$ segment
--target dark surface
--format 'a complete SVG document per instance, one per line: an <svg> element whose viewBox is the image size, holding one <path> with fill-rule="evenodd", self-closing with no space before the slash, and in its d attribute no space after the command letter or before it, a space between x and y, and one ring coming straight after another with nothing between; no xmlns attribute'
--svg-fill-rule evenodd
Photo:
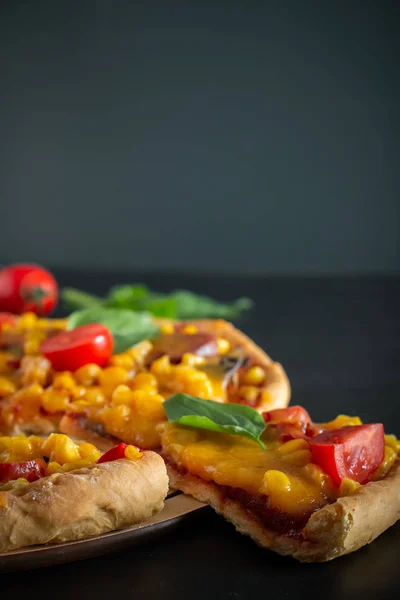
<svg viewBox="0 0 400 600"><path fill-rule="evenodd" d="M0 7L0 255L5 262L30 259L46 263L51 246L53 264L111 268L116 264L127 268L219 270L248 273L399 272L398 234L399 194L398 158L400 86L398 59L400 52L400 4L394 0L306 0L144 0L40 1L2 0Z"/></svg>
<svg viewBox="0 0 400 600"><path fill-rule="evenodd" d="M104 292L116 281L143 280L161 290L180 286L211 294L218 299L229 299L245 293L256 301L256 309L238 324L274 357L285 365L293 387L293 402L305 405L315 419L328 419L340 412L357 414L365 421L383 421L388 431L400 433L400 367L399 330L400 280L383 278L353 279L270 279L266 280L157 275L145 276L56 272L61 285L73 284L94 292ZM321 598L343 600L358 598L383 600L398 598L400 579L398 559L400 529L398 525L390 529L371 545L351 555L326 564L304 565L262 550L249 540L235 532L234 528L207 508L170 535L165 534L155 543L98 558L37 571L3 575L1 579L2 592L32 594L35 589L42 598L120 598L137 597L149 599L158 598L258 598L262 597L308 599L318 593Z"/></svg>

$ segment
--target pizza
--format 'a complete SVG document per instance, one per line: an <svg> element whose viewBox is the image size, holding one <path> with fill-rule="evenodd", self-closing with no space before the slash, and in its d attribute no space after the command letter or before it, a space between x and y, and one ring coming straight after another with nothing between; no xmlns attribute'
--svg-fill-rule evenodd
<svg viewBox="0 0 400 600"><path fill-rule="evenodd" d="M93 320L71 328L64 319L44 319L28 313L1 324L0 338L0 553L26 546L83 539L143 521L162 508L169 484L177 489L207 503L262 546L304 561L325 561L353 551L372 541L400 517L400 443L394 436L385 434L382 423L363 424L359 418L342 415L327 423L314 423L304 407L289 406L290 385L284 369L235 326L223 320L176 321L155 318L145 334L115 351L117 335L125 336L124 327L112 331L104 322Z"/></svg>
<svg viewBox="0 0 400 600"><path fill-rule="evenodd" d="M67 320L41 319L29 312L16 319L15 325L3 326L0 337L0 431L8 435L27 433L48 433L60 431L78 439L86 439L105 450L119 441L153 450L161 446L157 426L166 420L163 402L174 393L185 393L223 403L234 403L252 406L259 411L287 406L290 396L290 386L283 367L269 358L254 342L232 325L222 320L204 320L193 322L156 321L160 331L154 339L144 339L122 352L109 356L110 342L106 328L98 324L88 325L66 332Z"/></svg>
<svg viewBox="0 0 400 600"><path fill-rule="evenodd" d="M162 509L168 489L168 479L164 462L158 454L150 451L143 452L135 447L121 443L103 454L93 445L87 442L77 442L63 434L52 433L48 436L0 436L0 554L36 544L60 543L84 539L110 531L119 530L145 520Z"/></svg>
<svg viewBox="0 0 400 600"><path fill-rule="evenodd" d="M341 415L331 422L319 424L313 422L305 409L297 406L269 411L263 413L264 426L260 415L230 411L226 407L215 407L212 401L204 402L183 397L169 399L165 406L171 421L161 425L162 454L166 462L172 486L210 505L235 526L238 531L249 536L261 546L306 562L326 561L351 552L369 543L400 518L400 442L392 435L385 435L382 424L362 424L359 418ZM236 436L223 431L234 432L232 423L236 423ZM256 429L260 433L259 437L253 435Z"/></svg>

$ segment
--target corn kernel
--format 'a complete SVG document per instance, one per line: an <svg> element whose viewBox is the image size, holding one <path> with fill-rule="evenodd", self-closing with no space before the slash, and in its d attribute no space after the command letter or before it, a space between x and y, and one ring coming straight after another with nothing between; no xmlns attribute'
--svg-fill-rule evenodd
<svg viewBox="0 0 400 600"><path fill-rule="evenodd" d="M160 328L162 333L165 334L173 334L175 330L174 327L174 325L170 323L163 323Z"/></svg>
<svg viewBox="0 0 400 600"><path fill-rule="evenodd" d="M309 450L309 445L307 441L303 439L299 438L300 439L294 439L286 442L279 446L278 451L280 454L284 455L295 452L303 450Z"/></svg>
<svg viewBox="0 0 400 600"><path fill-rule="evenodd" d="M182 328L182 333L192 335L196 334L198 331L197 327L191 324L188 324Z"/></svg>
<svg viewBox="0 0 400 600"><path fill-rule="evenodd" d="M143 455L141 451L139 449L132 445L128 445L124 453L127 458L131 460L137 460L137 459L142 457Z"/></svg>
<svg viewBox="0 0 400 600"><path fill-rule="evenodd" d="M23 314L22 314L18 322L18 327L23 330L32 329L36 326L37 318L35 314L31 312L27 312Z"/></svg>
<svg viewBox="0 0 400 600"><path fill-rule="evenodd" d="M132 395L133 393L131 389L127 386L123 384L118 385L112 393L111 399L111 403L115 405L122 404L129 404L132 399Z"/></svg>
<svg viewBox="0 0 400 600"><path fill-rule="evenodd" d="M262 385L265 380L266 375L265 371L262 367L258 366L253 366L245 373L243 377L243 381L245 384L257 386Z"/></svg>
<svg viewBox="0 0 400 600"><path fill-rule="evenodd" d="M391 434L384 436L385 440L385 445L391 447L397 454L400 453L400 440L397 439L395 435Z"/></svg>
<svg viewBox="0 0 400 600"><path fill-rule="evenodd" d="M343 478L340 485L339 490L339 495L342 496L347 496L351 494L355 491L360 487L359 483L353 480L347 478Z"/></svg>
<svg viewBox="0 0 400 600"><path fill-rule="evenodd" d="M251 386L241 386L239 390L240 396L247 402L252 404L256 402L260 393L260 392L259 388Z"/></svg>
<svg viewBox="0 0 400 600"><path fill-rule="evenodd" d="M85 458L93 454L97 449L93 444L86 442L82 442L78 445L79 449L79 453L81 458Z"/></svg>
<svg viewBox="0 0 400 600"><path fill-rule="evenodd" d="M303 467L303 471L310 480L315 483L321 488L323 488L329 480L328 475L317 465L313 463L309 463Z"/></svg>
<svg viewBox="0 0 400 600"><path fill-rule="evenodd" d="M101 457L102 453L96 449L92 454L84 458L65 463L62 466L63 472L67 472L78 469L93 465Z"/></svg>
<svg viewBox="0 0 400 600"><path fill-rule="evenodd" d="M329 429L335 429L340 428L346 426L354 426L361 425L362 421L357 417L352 417L347 415L339 414L334 420L327 423L323 424L323 427Z"/></svg>
<svg viewBox="0 0 400 600"><path fill-rule="evenodd" d="M139 372L134 378L130 387L134 390L143 390L147 392L151 392L152 391L156 392L158 385L156 378L151 373L143 372Z"/></svg>
<svg viewBox="0 0 400 600"><path fill-rule="evenodd" d="M131 348L126 351L129 355L133 357L135 363L140 365L143 364L146 358L152 350L153 346L152 342L148 340L145 340L135 345Z"/></svg>
<svg viewBox="0 0 400 600"><path fill-rule="evenodd" d="M291 492L291 485L290 480L288 476L282 472L278 470L268 470L264 475L260 489L260 493L268 495L272 492L282 491Z"/></svg>
<svg viewBox="0 0 400 600"><path fill-rule="evenodd" d="M312 453L308 450L301 450L284 455L283 458L284 461L293 465L300 466L304 466L311 462L312 458Z"/></svg>
<svg viewBox="0 0 400 600"><path fill-rule="evenodd" d="M74 376L77 382L82 385L87 386L93 385L98 382L98 379L102 371L101 367L94 363L90 363L81 367L75 371Z"/></svg>
<svg viewBox="0 0 400 600"><path fill-rule="evenodd" d="M50 461L47 466L46 473L48 476L53 474L56 473L63 473L64 471L61 465L56 461Z"/></svg>
<svg viewBox="0 0 400 600"><path fill-rule="evenodd" d="M45 455L49 457L51 461L55 461L61 464L81 459L80 456L78 447L71 438L64 434L60 434L52 433L48 438L43 445L43 451Z"/></svg>
<svg viewBox="0 0 400 600"><path fill-rule="evenodd" d="M40 345L43 340L38 337L32 337L34 338L26 339L24 342L24 354L27 355L35 355L39 354L39 351Z"/></svg>
<svg viewBox="0 0 400 600"><path fill-rule="evenodd" d="M391 447L392 446L385 445L383 461L373 475L372 480L376 481L386 476L391 469L395 463L397 459L397 454L396 450Z"/></svg>
<svg viewBox="0 0 400 600"><path fill-rule="evenodd" d="M132 369L134 365L134 360L132 356L130 354L126 353L120 353L122 354L117 354L110 357L109 363L110 365L115 366L121 367L126 370L128 371Z"/></svg>
<svg viewBox="0 0 400 600"><path fill-rule="evenodd" d="M51 363L45 358L41 356L24 356L21 360L21 366L20 368L22 384L25 386L33 383L37 383L43 386L47 384L51 371Z"/></svg>
<svg viewBox="0 0 400 600"><path fill-rule="evenodd" d="M51 388L46 388L48 389L44 390L41 398L41 402L43 407L46 411L50 413L54 413L66 410L70 402L68 394L62 390L55 390Z"/></svg>
<svg viewBox="0 0 400 600"><path fill-rule="evenodd" d="M86 402L91 405L99 405L104 404L106 399L103 390L98 386L94 386L87 389L84 397Z"/></svg>
<svg viewBox="0 0 400 600"><path fill-rule="evenodd" d="M29 484L28 480L24 478L17 478L19 479L9 481L9 482L0 486L1 491L3 492L7 491L21 488ZM0 499L0 506L4 508L7 508L8 504L7 499L1 496Z"/></svg>
<svg viewBox="0 0 400 600"><path fill-rule="evenodd" d="M56 389L71 390L75 387L76 383L73 377L70 372L62 372L56 374L53 379L52 386Z"/></svg>
<svg viewBox="0 0 400 600"><path fill-rule="evenodd" d="M169 374L169 373L171 369L170 361L168 355L165 355L155 360L151 365L150 369L152 374L156 376Z"/></svg>
<svg viewBox="0 0 400 600"><path fill-rule="evenodd" d="M72 399L79 399L83 398L86 394L88 389L84 386L80 385L75 385L74 387L68 390L68 392Z"/></svg>
<svg viewBox="0 0 400 600"><path fill-rule="evenodd" d="M111 394L112 392L118 385L126 383L128 381L129 377L128 371L118 366L111 366L106 368L100 373L99 380L101 386L106 395Z"/></svg>
<svg viewBox="0 0 400 600"><path fill-rule="evenodd" d="M227 354L230 349L230 345L229 341L224 338L217 338L217 347L218 353L219 355L223 355Z"/></svg>
<svg viewBox="0 0 400 600"><path fill-rule="evenodd" d="M3 397L2 398L15 392L16 388L15 384L9 379L7 377L1 376L0 377L0 397Z"/></svg>
<svg viewBox="0 0 400 600"><path fill-rule="evenodd" d="M205 357L198 356L194 354L190 353L184 353L182 356L181 364L191 366L195 366L204 364L206 360Z"/></svg>

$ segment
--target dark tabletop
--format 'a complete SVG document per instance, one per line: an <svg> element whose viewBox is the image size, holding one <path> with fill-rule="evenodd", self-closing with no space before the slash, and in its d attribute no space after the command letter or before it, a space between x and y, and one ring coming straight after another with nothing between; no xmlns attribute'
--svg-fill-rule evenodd
<svg viewBox="0 0 400 600"><path fill-rule="evenodd" d="M400 434L400 314L400 278L276 278L262 279L166 274L139 275L130 273L90 273L67 271L54 271L61 285L72 285L103 294L112 284L130 281L143 281L161 291L181 287L208 294L223 301L247 294L255 300L257 306L252 313L243 317L237 324L275 359L284 364L292 385L292 403L305 405L315 420L327 420L339 413L357 414L365 421L382 421L387 430ZM1 592L22 592L43 598L147 598L218 598L308 598L318 592L325 599L393 599L399 597L400 572L398 560L400 526L394 526L371 545L353 554L325 564L303 565L289 558L284 558L259 548L209 509L203 509L172 531L149 543L102 557L51 567L44 570L6 574L1 577Z"/></svg>

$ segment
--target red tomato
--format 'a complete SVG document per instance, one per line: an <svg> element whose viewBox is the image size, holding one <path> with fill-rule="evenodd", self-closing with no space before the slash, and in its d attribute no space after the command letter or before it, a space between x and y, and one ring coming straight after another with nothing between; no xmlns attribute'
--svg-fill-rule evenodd
<svg viewBox="0 0 400 600"><path fill-rule="evenodd" d="M102 324L86 324L70 331L65 331L55 335L45 340L40 347L40 352L51 362L54 369L60 371L66 370L73 371L88 363L94 363L100 366L104 366L112 354L113 346L113 339L110 330Z"/></svg>
<svg viewBox="0 0 400 600"><path fill-rule="evenodd" d="M279 423L288 423L296 425L301 424L311 423L311 419L308 413L305 409L297 405L282 409L277 409L265 412L262 415L266 423L276 424Z"/></svg>
<svg viewBox="0 0 400 600"><path fill-rule="evenodd" d="M0 332L4 324L8 324L14 326L16 323L16 319L14 315L8 312L0 312Z"/></svg>
<svg viewBox="0 0 400 600"><path fill-rule="evenodd" d="M120 443L109 450L102 455L97 461L98 464L105 462L108 462L120 459L125 458L125 450L129 445L125 443Z"/></svg>
<svg viewBox="0 0 400 600"><path fill-rule="evenodd" d="M45 315L51 312L57 303L58 297L58 286L53 276L47 270L36 265L28 264L18 264L0 269L0 310L18 314L29 311L41 315Z"/></svg>
<svg viewBox="0 0 400 600"><path fill-rule="evenodd" d="M347 426L337 429L324 431L310 440L310 446L313 462L319 465L325 472L331 476L335 484L339 486L343 478L349 478L361 484L367 483L382 461L384 456L384 429L382 424L370 424L357 426Z"/></svg>
<svg viewBox="0 0 400 600"><path fill-rule="evenodd" d="M46 463L42 458L36 459L22 462L0 463L0 483L7 483L8 481L15 480L19 478L26 478L30 483L44 476L46 472Z"/></svg>

